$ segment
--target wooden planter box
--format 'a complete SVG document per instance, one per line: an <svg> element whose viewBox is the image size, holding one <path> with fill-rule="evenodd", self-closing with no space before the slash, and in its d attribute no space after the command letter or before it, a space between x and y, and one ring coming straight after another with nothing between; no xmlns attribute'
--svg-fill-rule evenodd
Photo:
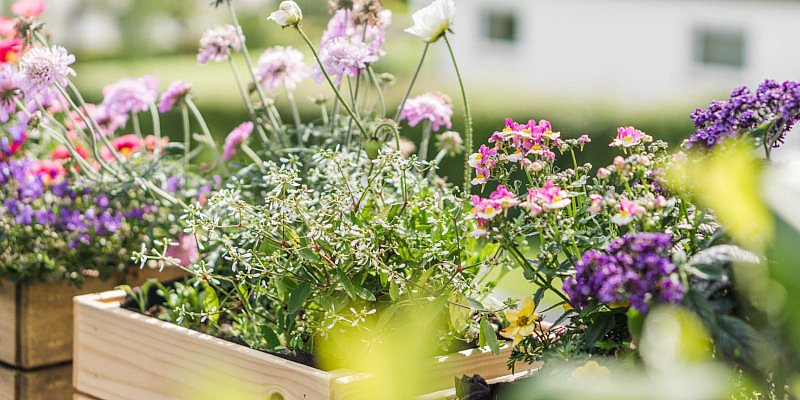
<svg viewBox="0 0 800 400"><path fill-rule="evenodd" d="M348 399L359 392L359 384L364 382L366 376L344 371L324 371L287 360L118 307L125 295L120 290L75 297L75 351L73 385L78 393L102 400L154 400L228 398L240 400L283 400L296 399L313 400ZM486 349L474 349L436 358L433 370L421 372L433 377L437 386L430 390L446 390L453 387L455 376L478 374L488 379L508 376L507 361L511 349L505 345L497 357ZM524 370L540 367L534 363ZM517 375L524 369L518 366Z"/></svg>
<svg viewBox="0 0 800 400"><path fill-rule="evenodd" d="M146 269L134 269L105 281L93 278L86 279L85 284L79 289L66 282L23 284L15 284L9 281L0 279L0 362L16 368L29 369L58 364L72 360L73 305L72 298L77 295L107 290L121 284L129 284L137 286L151 278L168 279L183 275L182 271L175 269L167 269L160 273L156 270Z"/></svg>
<svg viewBox="0 0 800 400"><path fill-rule="evenodd" d="M66 400L71 398L73 391L71 383L72 369L71 364L61 364L61 365L30 371L25 371L0 365L0 400Z"/></svg>

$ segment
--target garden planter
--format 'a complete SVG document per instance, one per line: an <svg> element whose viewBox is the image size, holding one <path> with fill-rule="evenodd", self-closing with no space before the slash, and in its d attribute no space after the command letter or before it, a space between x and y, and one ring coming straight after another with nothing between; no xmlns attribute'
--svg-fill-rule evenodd
<svg viewBox="0 0 800 400"><path fill-rule="evenodd" d="M0 400L66 400L72 397L71 374L72 369L70 364L62 364L55 366L29 371L25 371L0 365Z"/></svg>
<svg viewBox="0 0 800 400"><path fill-rule="evenodd" d="M75 298L75 354L73 384L77 392L102 400L225 398L269 400L290 399L323 400L351 398L359 389L368 376L346 371L324 371L288 360L121 308L125 293L117 290L98 294L83 295ZM435 358L431 371L419 371L434 378L437 386L431 390L445 390L453 387L454 377L476 374L492 379L509 375L507 364L510 348L505 345L497 357L487 349L474 349ZM534 363L524 368L518 366L517 373L539 367Z"/></svg>
<svg viewBox="0 0 800 400"><path fill-rule="evenodd" d="M72 298L77 295L107 290L121 284L138 285L151 278L167 279L182 275L182 271L177 269L166 269L162 272L149 269L134 269L127 273L117 275L105 281L94 278L87 278L82 288L77 288L66 282L15 284L9 281L0 279L0 361L12 367L27 369L35 368L67 362L72 359L72 327L73 315Z"/></svg>

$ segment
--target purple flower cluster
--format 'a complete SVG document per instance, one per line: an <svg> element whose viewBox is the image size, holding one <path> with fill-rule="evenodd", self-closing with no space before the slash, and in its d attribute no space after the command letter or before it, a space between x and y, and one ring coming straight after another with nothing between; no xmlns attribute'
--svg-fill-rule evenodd
<svg viewBox="0 0 800 400"><path fill-rule="evenodd" d="M781 83L771 80L766 80L759 85L755 93L746 87L740 87L733 91L730 99L723 101L713 101L707 109L697 109L691 116L697 131L684 143L688 148L698 143L708 148L712 148L721 140L727 137L734 137L755 129L767 123L771 123L771 129L767 131L765 139L770 146L777 147L781 145L786 134L793 126L800 115L800 82L794 81L788 81Z"/></svg>
<svg viewBox="0 0 800 400"><path fill-rule="evenodd" d="M607 245L605 251L591 250L584 253L581 259L576 265L576 275L567 279L564 283L563 288L575 306L585 307L591 298L612 306L630 306L642 312L648 311L650 302L677 303L681 301L685 292L684 286L673 280L671 275L677 268L670 260L669 253L672 246L671 234L644 232L627 234L623 237L615 239Z"/></svg>
<svg viewBox="0 0 800 400"><path fill-rule="evenodd" d="M0 218L8 218L18 225L31 226L35 225L51 229L67 237L70 249L91 244L93 237L101 237L113 235L119 231L126 218L143 219L147 213L153 211L149 206L124 211L116 210L105 195L94 195L88 190L77 192L71 189L66 178L50 185L47 177L37 173L36 161L24 158L0 162L0 198L2 202L0 208Z"/></svg>

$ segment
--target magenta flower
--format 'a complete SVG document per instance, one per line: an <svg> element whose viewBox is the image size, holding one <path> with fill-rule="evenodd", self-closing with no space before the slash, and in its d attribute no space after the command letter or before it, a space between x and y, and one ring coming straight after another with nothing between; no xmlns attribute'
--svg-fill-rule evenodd
<svg viewBox="0 0 800 400"><path fill-rule="evenodd" d="M444 95L430 92L408 99L399 119L406 119L412 128L424 120L429 120L432 124L433 131L439 131L442 125L449 129L452 127L451 119L453 112L451 101Z"/></svg>
<svg viewBox="0 0 800 400"><path fill-rule="evenodd" d="M354 77L359 75L360 71L366 68L367 64L377 61L378 57L372 53L366 44L362 43L353 43L343 37L338 37L323 44L319 54L320 59L326 71L332 78L336 84L340 84L343 77L348 76ZM317 82L321 82L325 79L318 67L314 72L314 77Z"/></svg>
<svg viewBox="0 0 800 400"><path fill-rule="evenodd" d="M618 225L625 225L631 222L636 218L644 214L645 208L641 206L636 203L625 198L622 198L619 203L619 209L618 213L613 216L610 221Z"/></svg>
<svg viewBox="0 0 800 400"><path fill-rule="evenodd" d="M536 216L542 213L544 210L537 200L537 189L531 188L528 192L525 201L520 204L520 207L528 210L529 214L533 216Z"/></svg>
<svg viewBox="0 0 800 400"><path fill-rule="evenodd" d="M499 201L491 199L482 198L477 195L473 195L471 200L473 206L471 213L472 218L476 220L477 224L476 229L470 233L470 237L482 237L488 234L486 224L503 210L502 205Z"/></svg>
<svg viewBox="0 0 800 400"><path fill-rule="evenodd" d="M478 152L470 155L468 163L470 167L475 168L476 172L476 177L470 182L474 185L487 183L491 172L490 168L496 166L496 162L492 159L497 153L496 149L481 145Z"/></svg>
<svg viewBox="0 0 800 400"><path fill-rule="evenodd" d="M169 247L165 256L177 260L178 266L187 267L198 260L200 257L195 237L191 235L184 235L182 234L178 236L177 245Z"/></svg>
<svg viewBox="0 0 800 400"><path fill-rule="evenodd" d="M156 77L152 75L146 75L139 78L127 78L106 86L103 89L104 100L101 104L109 114L126 115L132 112L140 112L148 110L151 104L155 103L159 95L158 81Z"/></svg>
<svg viewBox="0 0 800 400"><path fill-rule="evenodd" d="M571 201L568 197L568 193L560 187L555 186L551 180L547 180L544 186L536 191L536 198L542 205L544 209L549 210L564 208L571 204Z"/></svg>
<svg viewBox="0 0 800 400"><path fill-rule="evenodd" d="M585 145L583 144L587 143L591 142L591 138L587 135L584 134L579 137L578 142L581 145Z"/></svg>
<svg viewBox="0 0 800 400"><path fill-rule="evenodd" d="M225 60L229 56L232 51L238 52L242 50L243 45L240 39L241 30L231 25L222 25L205 31L199 43L199 50L197 58L199 64L206 64L212 60L217 62Z"/></svg>
<svg viewBox="0 0 800 400"><path fill-rule="evenodd" d="M239 147L247 142L254 129L254 124L250 121L241 124L232 130L226 138L223 147L223 152L222 159L227 160L233 157L236 153Z"/></svg>
<svg viewBox="0 0 800 400"><path fill-rule="evenodd" d="M514 194L507 190L507 188L503 185L499 185L490 195L490 200L495 201L504 210L514 207L520 204L520 202Z"/></svg>
<svg viewBox="0 0 800 400"><path fill-rule="evenodd" d="M643 142L648 142L652 140L650 136L632 127L620 127L616 137L609 146L614 147L622 147L627 148L638 145Z"/></svg>
<svg viewBox="0 0 800 400"><path fill-rule="evenodd" d="M281 46L275 46L275 47L265 50L258 59L256 75L263 86L270 90L281 87L291 91L295 89L297 84L309 76L309 67L303 62L303 54L299 51L290 46L285 47Z"/></svg>
<svg viewBox="0 0 800 400"><path fill-rule="evenodd" d="M192 88L192 84L184 80L178 80L171 83L166 90L161 96L158 106L158 108L161 113L165 113L171 111L175 105L188 95Z"/></svg>
<svg viewBox="0 0 800 400"><path fill-rule="evenodd" d="M32 96L54 84L66 85L68 76L76 76L75 70L68 66L75 62L75 57L67 52L66 49L60 46L55 46L51 47L33 47L24 54L20 61L19 67L22 79L21 85L27 96Z"/></svg>

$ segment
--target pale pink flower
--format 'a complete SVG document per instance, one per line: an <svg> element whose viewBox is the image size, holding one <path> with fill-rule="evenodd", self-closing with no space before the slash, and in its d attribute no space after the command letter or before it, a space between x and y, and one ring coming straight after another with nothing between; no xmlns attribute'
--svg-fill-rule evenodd
<svg viewBox="0 0 800 400"><path fill-rule="evenodd" d="M550 210L564 208L571 204L571 202L566 191L559 187L555 186L551 180L547 180L544 186L536 191L536 199L542 203L544 209Z"/></svg>
<svg viewBox="0 0 800 400"><path fill-rule="evenodd" d="M528 192L525 201L520 204L520 207L528 210L529 214L533 216L536 216L542 213L544 210L537 200L537 189L531 188Z"/></svg>
<svg viewBox="0 0 800 400"><path fill-rule="evenodd" d="M610 178L611 172L607 169L602 167L598 169L597 173L597 177L600 179L607 179L609 176Z"/></svg>
<svg viewBox="0 0 800 400"><path fill-rule="evenodd" d="M240 39L241 30L233 25L225 25L212 28L205 31L199 43L199 50L197 58L199 64L205 64L212 60L217 62L225 60L233 51L237 52L241 51L243 45Z"/></svg>
<svg viewBox="0 0 800 400"><path fill-rule="evenodd" d="M449 98L442 94L428 92L407 100L407 102L402 111L400 118L408 121L409 126L414 127L423 120L427 120L431 122L433 131L438 131L442 125L449 129L452 125L451 119L453 112L452 104Z"/></svg>
<svg viewBox="0 0 800 400"><path fill-rule="evenodd" d="M614 147L620 147L627 148L638 145L643 142L648 142L652 140L652 138L639 130L629 126L630 127L622 127L618 128L618 132L616 137L609 146Z"/></svg>
<svg viewBox="0 0 800 400"><path fill-rule="evenodd" d="M504 210L514 207L520 204L520 202L514 194L507 190L507 188L503 185L499 185L496 190L491 193L489 199L497 203Z"/></svg>
<svg viewBox="0 0 800 400"><path fill-rule="evenodd" d="M170 258L176 259L178 264L183 267L187 267L193 263L199 260L200 256L195 237L191 235L186 235L180 234L177 241L177 245L170 246L165 255Z"/></svg>
<svg viewBox="0 0 800 400"><path fill-rule="evenodd" d="M591 138L587 135L584 134L579 137L578 142L581 145L585 145L583 144L587 143L591 142Z"/></svg>
<svg viewBox="0 0 800 400"><path fill-rule="evenodd" d="M404 158L407 158L416 151L416 146L413 141L409 140L405 138L401 137L399 140L400 144L400 148L399 150L401 154ZM389 143L389 147L397 151L395 141L391 140Z"/></svg>
<svg viewBox="0 0 800 400"><path fill-rule="evenodd" d="M171 111L176 104L182 100L188 95L192 88L192 84L184 80L176 80L169 85L166 90L161 96L158 106L159 112L164 113Z"/></svg>
<svg viewBox="0 0 800 400"><path fill-rule="evenodd" d="M45 0L18 0L11 5L11 12L17 16L26 17L39 17L45 12L46 8L46 4Z"/></svg>
<svg viewBox="0 0 800 400"><path fill-rule="evenodd" d="M242 144L246 143L253 131L254 127L253 122L249 121L241 124L232 130L226 138L223 147L223 152L222 159L227 160L233 157Z"/></svg>
<svg viewBox="0 0 800 400"><path fill-rule="evenodd" d="M28 50L22 57L20 61L19 68L21 75L21 86L28 96L32 96L54 84L66 85L68 76L76 76L75 71L69 66L75 62L75 56L68 53L66 49L60 46L53 46L51 47L34 47Z"/></svg>
<svg viewBox="0 0 800 400"><path fill-rule="evenodd" d="M636 203L625 198L622 198L619 203L619 208L618 213L613 216L610 221L618 225L625 225L633 221L637 217L642 215L646 211L644 207L641 206Z"/></svg>
<svg viewBox="0 0 800 400"><path fill-rule="evenodd" d="M151 104L155 103L159 95L159 86L158 79L153 75L145 75L138 78L126 78L112 84L106 85L103 89L104 100L101 104L110 114L125 115L134 112L142 112L148 110Z"/></svg>
<svg viewBox="0 0 800 400"><path fill-rule="evenodd" d="M596 214L602 211L602 207L601 203L603 199L603 196L599 194L594 193L589 195L590 202L590 206L588 207L588 211L593 214Z"/></svg>
<svg viewBox="0 0 800 400"><path fill-rule="evenodd" d="M275 46L275 47L265 50L258 59L256 75L263 86L270 90L282 87L290 91L295 89L298 83L309 76L310 69L304 62L304 58L302 53L290 46Z"/></svg>
<svg viewBox="0 0 800 400"><path fill-rule="evenodd" d="M365 43L354 43L343 37L338 37L323 44L319 54L320 59L326 71L337 85L342 82L343 77L347 76L356 77L370 64L378 60L378 56L372 53L369 48ZM314 75L315 79L319 82L323 81L324 77L321 70L316 69Z"/></svg>

